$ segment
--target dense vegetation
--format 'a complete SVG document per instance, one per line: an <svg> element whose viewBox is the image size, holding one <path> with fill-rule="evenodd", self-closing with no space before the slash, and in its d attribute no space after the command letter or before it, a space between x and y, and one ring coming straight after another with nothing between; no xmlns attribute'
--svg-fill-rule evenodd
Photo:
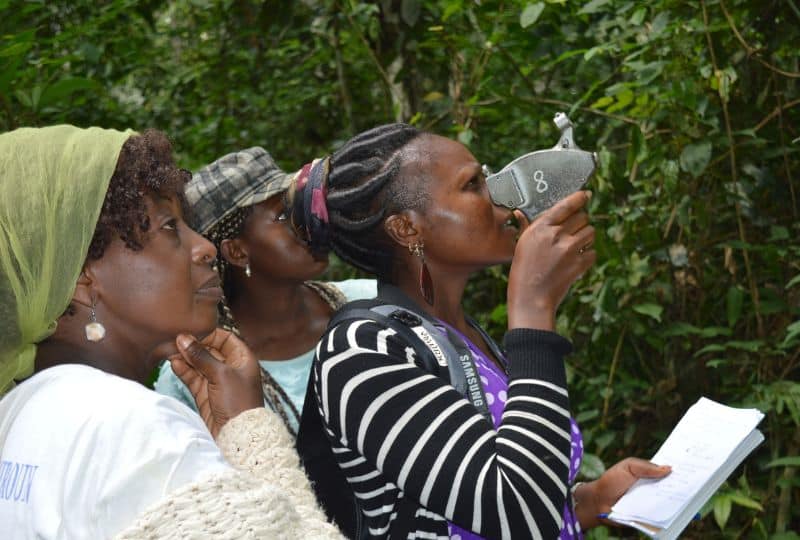
<svg viewBox="0 0 800 540"><path fill-rule="evenodd" d="M397 118L460 139L482 160L498 168L520 153L555 144L552 113L565 109L577 124L577 143L601 156L591 208L598 234L598 265L580 281L561 311L559 327L577 343L570 367L573 408L583 426L589 450L584 471L591 477L624 455L649 456L686 408L702 394L733 405L757 406L768 414L762 426L768 440L711 500L704 519L688 528L686 538L800 539L800 511L800 175L800 3L796 0L591 0L386 0L375 2L348 0L91 0L0 0L0 130L62 122L113 127L159 127L171 135L184 166L196 167L228 151L251 145L265 145L288 170L328 151L357 131ZM505 323L504 268L481 274L471 286L470 309L498 334ZM594 531L594 539L633 534L615 529Z"/></svg>

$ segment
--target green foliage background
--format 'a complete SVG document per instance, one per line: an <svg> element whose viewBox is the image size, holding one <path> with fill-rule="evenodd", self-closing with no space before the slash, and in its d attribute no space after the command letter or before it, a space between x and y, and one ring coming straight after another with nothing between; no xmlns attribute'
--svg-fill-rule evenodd
<svg viewBox="0 0 800 540"><path fill-rule="evenodd" d="M705 509L706 518L688 528L686 538L800 539L800 278L799 171L800 129L800 11L796 0L591 0L428 0L306 0L293 2L244 0L0 0L0 130L56 123L162 129L172 136L182 165L195 168L229 151L252 145L266 146L288 170L327 152L358 131L386 121L404 120L465 142L481 160L498 167L521 153L554 145L553 113L564 109L574 121L579 145L599 152L602 164L593 183L592 218L598 230L596 267L579 282L561 310L559 326L577 345L570 366L572 406L584 429L588 453L584 471L589 478L624 455L650 456L686 408L702 394L733 405L757 406L768 414L762 427L768 440L736 473ZM505 324L505 268L481 273L470 286L469 307L498 335ZM631 532L600 529L592 537L634 536Z"/></svg>

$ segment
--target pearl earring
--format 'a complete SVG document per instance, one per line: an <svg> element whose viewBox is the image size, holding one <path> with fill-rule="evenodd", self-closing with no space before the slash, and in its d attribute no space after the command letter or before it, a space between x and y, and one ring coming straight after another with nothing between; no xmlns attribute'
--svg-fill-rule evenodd
<svg viewBox="0 0 800 540"><path fill-rule="evenodd" d="M99 342L105 337L106 331L105 327L101 323L97 322L94 306L92 306L90 312L89 323L85 325L86 340L93 342Z"/></svg>
<svg viewBox="0 0 800 540"><path fill-rule="evenodd" d="M249 262L246 265L245 269L245 273L248 278L252 276L252 272L250 267Z"/></svg>

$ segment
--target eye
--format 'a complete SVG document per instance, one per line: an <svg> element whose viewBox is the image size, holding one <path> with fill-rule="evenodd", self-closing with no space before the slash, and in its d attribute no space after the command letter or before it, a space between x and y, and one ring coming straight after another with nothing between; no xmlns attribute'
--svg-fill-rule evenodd
<svg viewBox="0 0 800 540"><path fill-rule="evenodd" d="M285 210L280 212L277 216L275 220L277 222L287 222L288 220L288 214Z"/></svg>
<svg viewBox="0 0 800 540"><path fill-rule="evenodd" d="M171 218L162 225L161 229L177 232L178 226L178 222L176 218Z"/></svg>
<svg viewBox="0 0 800 540"><path fill-rule="evenodd" d="M464 189L469 190L480 190L482 187L482 176L478 175L475 175L468 180L464 185Z"/></svg>

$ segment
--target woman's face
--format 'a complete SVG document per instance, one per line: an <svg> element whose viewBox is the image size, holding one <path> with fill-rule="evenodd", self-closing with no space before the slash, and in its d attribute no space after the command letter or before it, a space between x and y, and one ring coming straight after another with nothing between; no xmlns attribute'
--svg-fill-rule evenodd
<svg viewBox="0 0 800 540"><path fill-rule="evenodd" d="M144 234L141 251L133 251L117 238L112 241L101 258L87 263L93 277L92 289L96 297L96 317L107 328L107 335L118 332L121 338L131 340L143 347L172 343L178 333L185 332L201 337L211 332L217 323L217 305L222 295L218 276L211 266L216 254L213 244L191 229L185 222L177 198L145 197L151 228Z"/></svg>
<svg viewBox="0 0 800 540"><path fill-rule="evenodd" d="M303 281L317 277L325 270L328 264L327 258L323 260L315 260L308 247L294 232L288 218L283 194L278 194L254 206L251 214L246 221L240 240L247 252L253 277L264 278L272 282L291 281Z"/></svg>
<svg viewBox="0 0 800 540"><path fill-rule="evenodd" d="M518 231L511 221L512 213L507 209L494 205L491 200L481 166L465 146L448 138L434 135L425 135L412 142L408 154L406 170L416 167L422 175L428 177L427 190L428 198L422 218L422 236L426 261L447 268L461 268L472 271L496 264L509 262L513 256Z"/></svg>

